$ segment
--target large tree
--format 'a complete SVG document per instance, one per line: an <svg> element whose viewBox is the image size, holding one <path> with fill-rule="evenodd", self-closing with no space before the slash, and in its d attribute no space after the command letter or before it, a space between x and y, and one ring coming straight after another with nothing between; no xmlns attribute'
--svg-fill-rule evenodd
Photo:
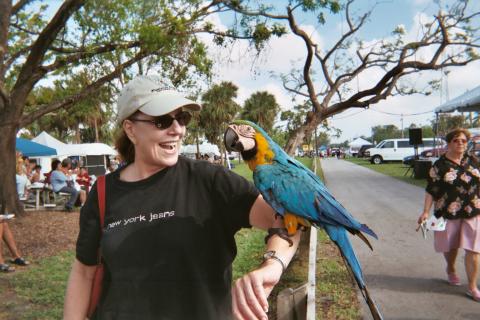
<svg viewBox="0 0 480 320"><path fill-rule="evenodd" d="M328 117L351 108L366 108L381 101L394 94L429 93L415 88L411 84L404 81L421 72L465 65L480 58L475 48L480 47L479 32L479 12L473 12L469 7L469 1L461 0L442 8L438 1L439 8L438 13L427 20L421 21L416 39L409 40L404 27L399 26L393 30L391 37L374 41L366 41L362 38L361 29L367 24L372 10L354 17L351 12L358 12L358 8L352 9L354 0L342 1L302 1L303 5L308 4L312 12L317 12L326 6L335 12L342 12L346 27L336 42L329 47L320 47L312 37L312 33L303 28L299 23L305 21L305 7L298 2L292 2L287 8L285 14L278 14L271 8L261 7L256 9L249 3L240 2L236 10L252 16L259 16L283 22L288 26L293 34L301 39L305 45L305 60L302 69L282 76L284 87L289 91L310 101L313 106L302 125L295 130L287 143L286 150L291 153L306 137L310 136L318 124ZM363 87L358 87L359 79L368 79L368 84ZM317 17L321 23L325 18L321 10Z"/></svg>
<svg viewBox="0 0 480 320"><path fill-rule="evenodd" d="M212 63L206 53L206 47L196 36L202 32L214 35L215 44L226 45L228 39L250 39L257 48L273 34L280 35L285 30L273 24L263 23L259 26L250 24L236 29L217 30L207 17L232 9L229 1L172 0L168 1L92 0L66 0L48 17L43 14L47 11L44 5L38 5L34 1L20 0L13 4L11 0L0 0L0 137L0 186L0 199L4 210L6 206L17 212L22 210L15 189L15 136L19 129L27 126L42 116L71 107L83 99L96 95L105 84L123 83L137 73L145 73L151 70L159 74L175 86L187 86L199 79L191 74L209 75ZM89 83L74 90L69 94L42 104L34 104L26 109L27 102L35 88L50 81L72 79L77 73L89 71Z"/></svg>

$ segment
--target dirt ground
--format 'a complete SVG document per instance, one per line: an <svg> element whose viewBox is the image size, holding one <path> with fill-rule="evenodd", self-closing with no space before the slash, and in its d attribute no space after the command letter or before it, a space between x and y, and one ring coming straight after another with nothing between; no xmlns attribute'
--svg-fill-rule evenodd
<svg viewBox="0 0 480 320"><path fill-rule="evenodd" d="M70 213L58 211L27 211L24 215L16 217L8 222L11 229L20 252L29 262L34 262L42 258L54 255L59 252L71 249L74 249L79 227L79 212L75 211ZM6 261L12 256L3 242L3 255Z"/></svg>
<svg viewBox="0 0 480 320"><path fill-rule="evenodd" d="M27 211L24 215L18 216L8 222L13 234L18 248L22 256L34 265L38 261L43 258L55 255L62 251L74 249L79 227L79 211L69 213L58 211ZM29 267L17 267L15 272L8 274L0 274L0 300L7 303L0 303L0 319L14 320L19 318L13 316L22 314L23 307L28 303L18 296L15 292L9 279L19 272L25 272L29 270ZM11 258L11 254L2 240L2 249L3 257L7 261Z"/></svg>

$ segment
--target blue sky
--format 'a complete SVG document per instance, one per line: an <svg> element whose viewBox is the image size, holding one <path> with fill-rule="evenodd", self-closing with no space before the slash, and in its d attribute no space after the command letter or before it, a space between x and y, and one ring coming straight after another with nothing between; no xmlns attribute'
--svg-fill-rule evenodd
<svg viewBox="0 0 480 320"><path fill-rule="evenodd" d="M272 77L270 73L288 72L293 65L301 65L305 55L305 45L296 37L288 35L278 39L273 39L259 57L253 58L243 43L226 52L211 45L211 57L216 63L215 68L216 76L214 82L233 81L239 88L238 103L242 104L244 100L256 91L269 91L274 95L284 111L291 108L301 100L292 102L292 98L282 87L280 80ZM341 137L332 141L352 140L361 135L370 136L372 126L392 124L407 127L412 123L420 125L429 123L434 116L433 109L445 101L447 97L453 98L480 84L477 76L480 70L480 62L478 61L466 67L448 69L450 75L442 77L443 89L427 97L420 95L391 97L373 106L368 110L348 110L329 119L330 125L343 131ZM358 0L352 8L360 13L375 7L371 17L360 33L361 38L367 41L371 41L391 36L391 32L397 25L404 25L407 32L415 33L414 23L420 16L430 16L438 11L437 2L448 3L453 1L437 0L386 0L382 1ZM328 49L341 33L345 20L341 15L326 15L327 23L319 26L312 17L305 15L299 17L298 22L313 34L320 47ZM418 85L425 84L428 80L441 77L440 73L429 72L416 76L412 82ZM56 0L43 1L51 6L47 16L63 2ZM212 21L218 24L228 24L229 17L212 17ZM480 1L474 0L471 5L471 11L480 11ZM358 84L358 88L368 86L369 79L361 79ZM280 11L285 9L278 4L288 2L279 0L269 3L275 3ZM206 35L203 41L210 42L212 40Z"/></svg>
<svg viewBox="0 0 480 320"><path fill-rule="evenodd" d="M479 61L466 67L450 68L448 76L441 77L441 73L428 72L417 76L411 82L421 86L431 79L442 79L442 90L429 96L417 95L391 97L373 106L368 110L360 110L356 109L348 110L329 119L329 124L343 131L341 137L332 141L338 142L346 140L352 140L360 135L371 136L371 126L393 124L400 128L407 127L412 123L419 125L428 124L434 117L433 109L445 101L447 96L453 98L480 84L477 76L480 69ZM225 56L219 57L219 61L217 81L231 81L240 86L239 99L240 103L256 90L266 90L274 93L283 109L291 108L294 104L287 92L283 89L279 80L271 77L269 72L285 72L289 70L294 60L304 58L305 48L302 42L292 36L287 36L282 39L275 39L270 42L261 58L254 62L248 62L246 49L240 46L228 55L232 62L228 63L221 61ZM391 36L391 32L397 25L404 25L407 32L415 33L414 23L422 16L431 16L439 10L434 0L401 0L381 1L359 0L355 8L361 12L367 10L377 3L369 20L362 30L360 38L370 41ZM315 37L321 47L329 48L336 40L340 34L344 20L340 15L326 15L327 23L322 26L316 25L314 19L303 17L297 20L312 33L316 33ZM480 1L473 1L472 10L480 11ZM224 23L228 23L228 19L219 20ZM216 52L212 52L212 56L220 55ZM367 86L368 80L364 79L363 83Z"/></svg>

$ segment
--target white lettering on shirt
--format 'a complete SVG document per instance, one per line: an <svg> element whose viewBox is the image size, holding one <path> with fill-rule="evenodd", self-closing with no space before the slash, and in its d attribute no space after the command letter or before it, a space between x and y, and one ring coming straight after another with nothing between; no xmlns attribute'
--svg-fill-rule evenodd
<svg viewBox="0 0 480 320"><path fill-rule="evenodd" d="M119 220L107 224L107 229L112 229L121 226L126 226L132 224L141 222L145 222L150 223L150 222L171 217L175 215L175 211L164 211L166 212L152 213L147 214L149 215L144 214L140 214L136 216Z"/></svg>

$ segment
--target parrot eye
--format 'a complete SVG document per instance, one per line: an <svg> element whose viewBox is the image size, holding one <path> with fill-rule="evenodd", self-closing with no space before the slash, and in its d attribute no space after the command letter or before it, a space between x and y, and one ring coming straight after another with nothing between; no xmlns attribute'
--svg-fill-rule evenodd
<svg viewBox="0 0 480 320"><path fill-rule="evenodd" d="M255 129L248 125L239 125L238 128L238 133L242 136L250 138L254 138L255 134Z"/></svg>

